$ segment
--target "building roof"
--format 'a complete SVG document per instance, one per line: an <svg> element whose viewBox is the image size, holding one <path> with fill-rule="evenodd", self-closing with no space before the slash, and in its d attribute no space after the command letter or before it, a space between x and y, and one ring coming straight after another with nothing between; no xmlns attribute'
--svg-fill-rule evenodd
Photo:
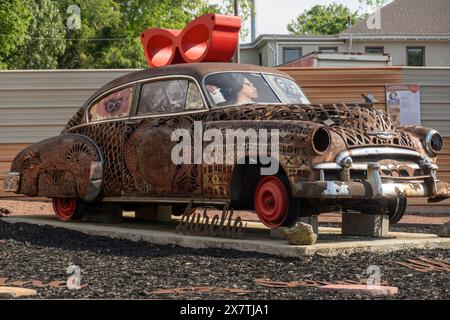
<svg viewBox="0 0 450 320"><path fill-rule="evenodd" d="M261 34L251 43L240 44L240 49L252 49L259 46L259 45L268 41L274 41L295 42L330 42L330 41L334 42L338 41L339 43L344 41L336 35L302 35L280 34Z"/></svg>
<svg viewBox="0 0 450 320"><path fill-rule="evenodd" d="M445 37L450 39L450 0L395 0L382 8L381 9L381 29L369 29L367 26L367 18L361 21L340 34L342 38L351 34L355 37L362 36L379 36L381 35L423 37Z"/></svg>

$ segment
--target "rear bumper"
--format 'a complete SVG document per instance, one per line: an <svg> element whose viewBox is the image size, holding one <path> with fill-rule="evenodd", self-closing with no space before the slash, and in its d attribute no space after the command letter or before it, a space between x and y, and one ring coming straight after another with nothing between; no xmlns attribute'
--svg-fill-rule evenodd
<svg viewBox="0 0 450 320"><path fill-rule="evenodd" d="M6 192L18 192L19 188L20 178L20 174L16 172L11 172L7 173L4 179L3 190Z"/></svg>

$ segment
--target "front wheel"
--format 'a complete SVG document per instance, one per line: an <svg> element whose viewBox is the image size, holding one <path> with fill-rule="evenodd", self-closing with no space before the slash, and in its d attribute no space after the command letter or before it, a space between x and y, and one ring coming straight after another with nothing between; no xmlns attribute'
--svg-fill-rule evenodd
<svg viewBox="0 0 450 320"><path fill-rule="evenodd" d="M53 198L52 201L54 211L59 220L63 221L76 220L81 219L84 208L84 202L77 198Z"/></svg>
<svg viewBox="0 0 450 320"><path fill-rule="evenodd" d="M294 198L290 194L290 190L289 183L285 177L281 176L267 176L261 178L256 188L254 199L255 210L261 222L269 228L290 227L295 224L298 216L299 206L299 200Z"/></svg>

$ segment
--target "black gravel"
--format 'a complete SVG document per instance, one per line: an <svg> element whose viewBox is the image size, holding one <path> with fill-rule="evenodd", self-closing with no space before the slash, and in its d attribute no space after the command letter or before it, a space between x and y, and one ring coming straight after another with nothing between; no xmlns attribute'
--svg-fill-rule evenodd
<svg viewBox="0 0 450 320"><path fill-rule="evenodd" d="M25 224L11 224L0 221L0 278L7 278L11 281L24 280L40 280L46 283L53 281L65 281L68 276L65 271L69 265L75 264L81 267L82 283L87 286L80 290L70 290L66 288L37 288L39 298L88 298L209 299L366 299L366 296L348 295L321 291L314 287L270 288L257 285L254 280L260 278L282 281L313 280L320 281L355 280L367 278L366 270L369 265L377 265L381 267L383 281L399 288L399 294L389 299L450 299L450 272L421 273L398 265L392 262L425 256L449 260L449 250L419 250L399 251L388 254L360 253L344 256L331 257L315 256L311 258L284 258L254 253L245 253L229 250L208 249L196 250L173 246L160 246L144 243L90 236L74 231L58 228ZM236 288L256 291L248 294L213 293L147 294L156 290L199 286L209 286L223 288ZM23 287L36 288L26 283Z"/></svg>

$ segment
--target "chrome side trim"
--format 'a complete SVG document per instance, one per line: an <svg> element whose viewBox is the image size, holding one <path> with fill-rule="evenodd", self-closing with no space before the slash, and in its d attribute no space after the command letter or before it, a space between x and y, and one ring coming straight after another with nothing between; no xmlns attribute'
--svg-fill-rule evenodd
<svg viewBox="0 0 450 320"><path fill-rule="evenodd" d="M103 202L120 202L124 203L127 202L150 203L185 203L187 204L191 202L201 204L213 204L224 205L229 203L229 200L212 199L196 198L173 198L147 197L127 196L122 197L107 197L103 199Z"/></svg>

